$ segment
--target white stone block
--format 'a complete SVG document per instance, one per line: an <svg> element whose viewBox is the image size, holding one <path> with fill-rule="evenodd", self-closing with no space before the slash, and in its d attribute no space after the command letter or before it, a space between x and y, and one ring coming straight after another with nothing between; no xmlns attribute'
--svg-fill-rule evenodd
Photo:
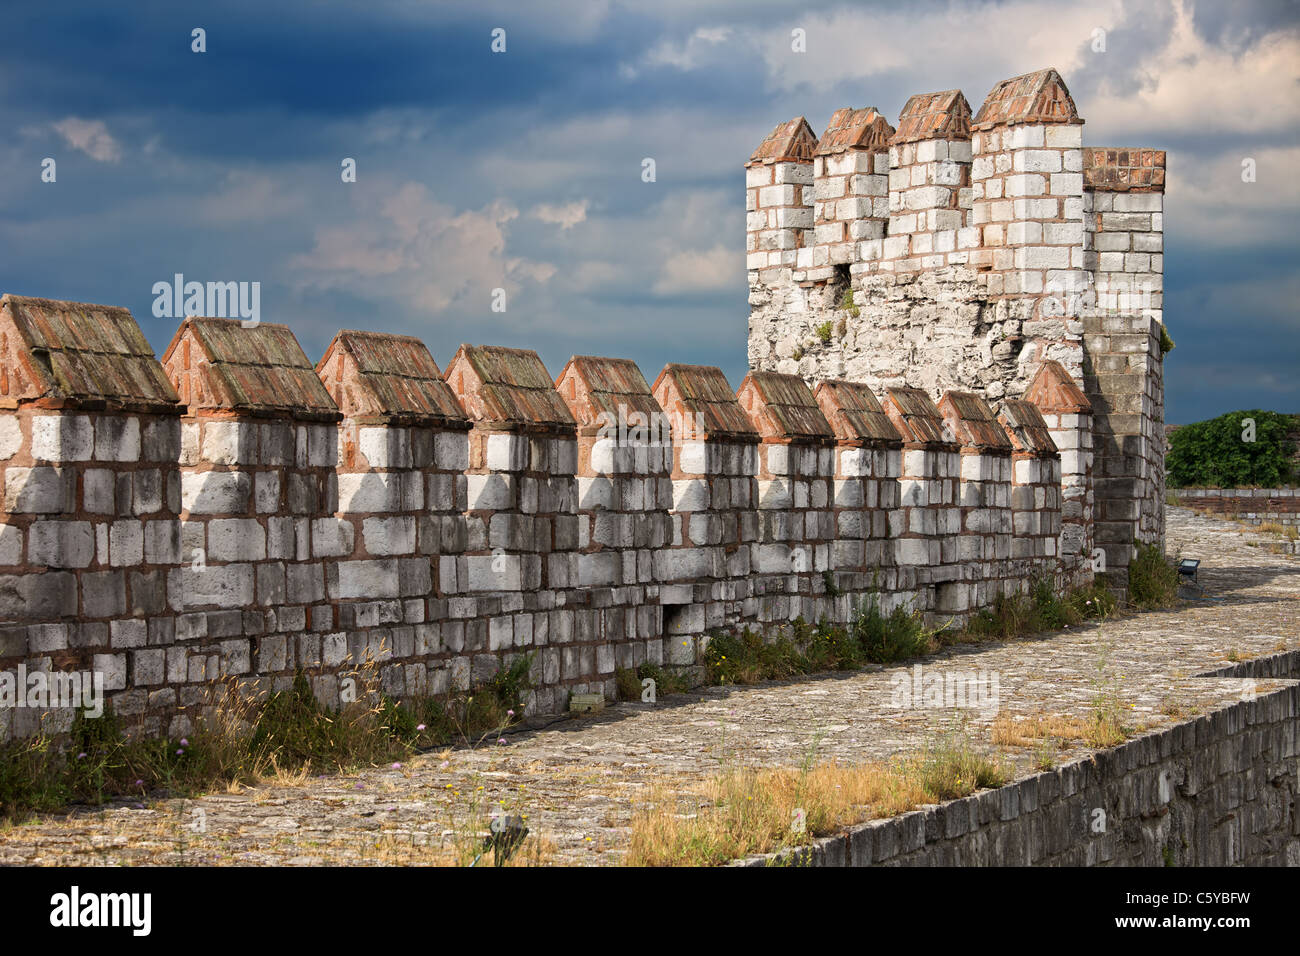
<svg viewBox="0 0 1300 956"><path fill-rule="evenodd" d="M343 513L365 513L384 512L400 510L402 503L402 483L400 475L371 472L363 473L347 473L338 475L338 510Z"/></svg>
<svg viewBox="0 0 1300 956"><path fill-rule="evenodd" d="M31 420L31 454L36 461L67 462L91 460L93 453L93 430L90 417L82 415L72 415L55 414L51 415L36 415Z"/></svg>
<svg viewBox="0 0 1300 956"><path fill-rule="evenodd" d="M21 449L23 440L20 426L16 417L10 414L0 415L0 461L10 459Z"/></svg>
<svg viewBox="0 0 1300 956"><path fill-rule="evenodd" d="M1046 191L1045 177L1038 174L1019 174L1006 177L1005 185L1005 193L1007 197L1036 196L1044 195Z"/></svg>
<svg viewBox="0 0 1300 956"><path fill-rule="evenodd" d="M173 574L180 585L179 607L186 608L207 606L212 605L225 608L241 608L251 604L254 598L254 567L250 564L233 564L229 565L207 565L198 571L185 564Z"/></svg>
<svg viewBox="0 0 1300 956"><path fill-rule="evenodd" d="M466 567L466 590L471 591L520 591L522 578L520 556L502 552L491 555L473 555L465 557Z"/></svg>
<svg viewBox="0 0 1300 956"><path fill-rule="evenodd" d="M933 542L920 538L901 538L896 541L896 562L903 565L928 565L934 563L931 559Z"/></svg>
<svg viewBox="0 0 1300 956"><path fill-rule="evenodd" d="M249 423L230 421L208 421L203 424L202 447L202 459L214 464L227 464L254 463L257 459L256 425Z"/></svg>
<svg viewBox="0 0 1300 956"><path fill-rule="evenodd" d="M1014 150L1040 148L1045 145L1045 128L1041 125L1019 124L1003 131L1003 149Z"/></svg>
<svg viewBox="0 0 1300 956"><path fill-rule="evenodd" d="M49 520L37 520L29 527L28 536L27 564L59 568L79 568L88 566L95 557L95 538L92 525L88 522ZM10 552L5 557L11 558L0 563L17 564L21 559L22 533L16 526L0 525L0 531L5 531L4 539L7 543L3 550Z"/></svg>
<svg viewBox="0 0 1300 956"><path fill-rule="evenodd" d="M529 464L529 442L525 436L509 434L493 434L488 436L486 462L489 469L502 472L527 470Z"/></svg>
<svg viewBox="0 0 1300 956"><path fill-rule="evenodd" d="M1016 152L1013 157L1013 169L1018 172L1036 172L1059 173L1062 168L1062 159L1061 154L1058 150L1044 149L1040 150L1024 150Z"/></svg>
<svg viewBox="0 0 1300 956"><path fill-rule="evenodd" d="M416 533L415 518L410 516L381 518L366 518L363 522L363 538L367 552L378 556L403 555L413 553L415 549Z"/></svg>
<svg viewBox="0 0 1300 956"><path fill-rule="evenodd" d="M508 474L492 474L490 475L469 475L466 479L469 510L500 510L514 508L516 499L516 477Z"/></svg>
<svg viewBox="0 0 1300 956"><path fill-rule="evenodd" d="M409 431L403 428L363 427L359 429L358 447L371 468L410 468L412 463Z"/></svg>
<svg viewBox="0 0 1300 956"><path fill-rule="evenodd" d="M343 561L338 566L338 598L343 599L397 597L400 593L400 581L397 561L389 559Z"/></svg>
<svg viewBox="0 0 1300 956"><path fill-rule="evenodd" d="M1050 176L1050 192L1057 196L1080 196L1083 192L1083 177L1081 173L1055 173Z"/></svg>
<svg viewBox="0 0 1300 956"><path fill-rule="evenodd" d="M256 519L242 519L216 519L208 523L208 540L207 557L208 561L256 561L266 559L266 531Z"/></svg>
<svg viewBox="0 0 1300 956"><path fill-rule="evenodd" d="M121 520L113 523L110 529L109 543L110 565L117 567L127 567L141 564L143 557L144 539L142 523L136 520Z"/></svg>
<svg viewBox="0 0 1300 956"><path fill-rule="evenodd" d="M326 517L312 520L310 529L311 535L312 552L315 557L335 557L348 555L353 552L355 531L351 522L332 517Z"/></svg>
<svg viewBox="0 0 1300 956"><path fill-rule="evenodd" d="M181 477L181 508L194 514L225 514L248 511L252 480L246 472L211 471L183 473Z"/></svg>
<svg viewBox="0 0 1300 956"><path fill-rule="evenodd" d="M469 454L469 442L468 433L460 431L443 431L435 434L435 463L437 468L444 471L463 472L468 468Z"/></svg>
<svg viewBox="0 0 1300 956"><path fill-rule="evenodd" d="M126 462L140 461L141 453L140 426L139 419L132 417L107 416L100 418L95 428L95 459L101 461Z"/></svg>
<svg viewBox="0 0 1300 956"><path fill-rule="evenodd" d="M707 473L707 444L703 441L685 441L678 446L677 464L678 470L684 474L702 475Z"/></svg>

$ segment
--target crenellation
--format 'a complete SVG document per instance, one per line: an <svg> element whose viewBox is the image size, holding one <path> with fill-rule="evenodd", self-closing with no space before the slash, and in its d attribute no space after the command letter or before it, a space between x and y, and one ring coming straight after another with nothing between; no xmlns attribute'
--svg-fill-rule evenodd
<svg viewBox="0 0 1300 956"><path fill-rule="evenodd" d="M810 621L834 614L826 593L824 575L832 570L832 550L836 535L832 493L835 470L835 435L807 384L797 377L768 372L750 372L735 394L761 437L756 485L759 528L758 540L752 547L750 584L759 600L758 621L766 622L800 616Z"/></svg>

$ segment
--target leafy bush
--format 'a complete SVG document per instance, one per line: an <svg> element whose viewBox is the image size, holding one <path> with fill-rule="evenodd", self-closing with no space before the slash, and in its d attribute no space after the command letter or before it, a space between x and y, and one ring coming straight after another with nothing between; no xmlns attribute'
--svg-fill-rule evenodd
<svg viewBox="0 0 1300 956"><path fill-rule="evenodd" d="M48 736L42 735L17 741L0 749L0 820L24 817L28 812L55 810L66 804L71 794L64 774L65 759Z"/></svg>
<svg viewBox="0 0 1300 956"><path fill-rule="evenodd" d="M641 691L641 684L640 679L634 670L626 668L615 668L615 681L618 699L628 701L635 701L640 699Z"/></svg>
<svg viewBox="0 0 1300 956"><path fill-rule="evenodd" d="M920 614L910 612L903 606L897 607L887 616L881 614L877 595L873 593L869 600L860 605L852 626L852 633L859 642L866 659L876 663L889 663L923 655L931 649L931 635L924 627Z"/></svg>
<svg viewBox="0 0 1300 956"><path fill-rule="evenodd" d="M1178 574L1175 566L1166 557L1159 546L1137 543L1137 553L1128 568L1129 596L1131 602L1141 608L1148 609L1168 608L1176 602L1178 587Z"/></svg>
<svg viewBox="0 0 1300 956"><path fill-rule="evenodd" d="M860 310L856 304L854 298L854 293L852 289L848 287L843 293L837 305L838 309L846 311L855 318L859 316Z"/></svg>
<svg viewBox="0 0 1300 956"><path fill-rule="evenodd" d="M704 654L707 683L716 685L753 683L763 680L788 678L808 671L807 663L787 635L780 631L772 641L765 641L762 635L745 626L739 634L720 632L712 634Z"/></svg>
<svg viewBox="0 0 1300 956"><path fill-rule="evenodd" d="M1064 594L1058 593L1048 579L1038 579L1026 594L1004 593L997 597L992 607L977 611L968 621L963 631L957 634L955 640L991 638L1010 639L1024 635L1070 627L1086 619L1104 619L1117 611L1116 599L1101 582Z"/></svg>
<svg viewBox="0 0 1300 956"><path fill-rule="evenodd" d="M808 672L860 669L865 662L865 655L860 641L845 628L828 624L824 620L811 627L804 622L801 617L792 622L794 644L800 649Z"/></svg>
<svg viewBox="0 0 1300 956"><path fill-rule="evenodd" d="M1166 459L1167 481L1170 487L1208 486L1225 487L1251 486L1274 487L1295 481L1297 477L1291 459L1296 447L1287 434L1297 426L1296 417L1263 410L1242 410L1180 428L1173 433ZM1243 441L1243 419L1255 420L1255 441Z"/></svg>

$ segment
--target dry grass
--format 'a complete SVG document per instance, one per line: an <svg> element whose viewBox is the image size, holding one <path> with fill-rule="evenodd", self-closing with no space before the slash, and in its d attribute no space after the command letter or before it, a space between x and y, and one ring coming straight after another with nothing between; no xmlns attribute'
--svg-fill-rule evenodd
<svg viewBox="0 0 1300 956"><path fill-rule="evenodd" d="M1166 696L1162 701L1160 707L1160 711L1167 716L1175 718L1180 718L1186 716L1189 712L1188 708L1179 700L1171 696Z"/></svg>
<svg viewBox="0 0 1300 956"><path fill-rule="evenodd" d="M781 769L769 770L741 769L729 771L706 783L699 803L685 803L660 787L653 792L649 804L634 816L629 849L624 863L635 866L719 865L741 857L772 852L860 821L904 812L931 799L916 780L895 768L875 763L850 766L822 763L805 770ZM797 831L796 810L803 812L803 832Z"/></svg>
<svg viewBox="0 0 1300 956"><path fill-rule="evenodd" d="M876 762L851 765L810 761L801 769L731 769L708 781L694 803L685 803L661 788L653 792L650 803L635 814L625 864L636 866L708 866L804 844L858 822L905 813L920 805L958 798L982 788L1002 786L1009 777L1009 768L948 735L933 744L921 755L889 765Z"/></svg>
<svg viewBox="0 0 1300 956"><path fill-rule="evenodd" d="M1059 749L1066 749L1067 741L1088 739L1091 722L1063 715L1052 715L1037 713L1020 719L1008 714L1000 714L994 721L991 732L992 742L997 745L1030 748L1038 748L1043 741L1059 741Z"/></svg>
<svg viewBox="0 0 1300 956"><path fill-rule="evenodd" d="M1095 749L1104 749L1118 745L1128 738L1131 729L1123 724L1120 710L1117 703L1108 700L1095 704L1087 722L1084 743Z"/></svg>

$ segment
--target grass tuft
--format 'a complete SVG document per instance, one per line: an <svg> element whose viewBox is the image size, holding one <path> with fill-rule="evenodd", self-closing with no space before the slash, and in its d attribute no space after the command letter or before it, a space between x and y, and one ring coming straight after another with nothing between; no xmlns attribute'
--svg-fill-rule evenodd
<svg viewBox="0 0 1300 956"><path fill-rule="evenodd" d="M1177 604L1178 574L1175 566L1157 545L1137 543L1137 552L1128 568L1129 599L1137 607L1148 610L1169 608Z"/></svg>

